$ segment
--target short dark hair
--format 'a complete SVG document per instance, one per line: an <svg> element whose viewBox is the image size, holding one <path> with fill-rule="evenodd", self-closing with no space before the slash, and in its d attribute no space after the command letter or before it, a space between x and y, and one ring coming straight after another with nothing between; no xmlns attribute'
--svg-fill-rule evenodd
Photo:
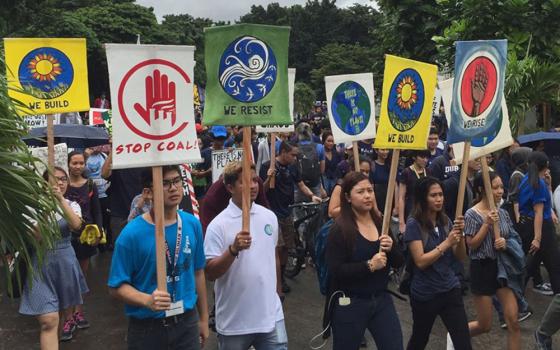
<svg viewBox="0 0 560 350"><path fill-rule="evenodd" d="M153 175L152 168L146 168L142 171L141 176L141 183L143 187L144 188L148 188L152 187L153 183ZM181 175L181 170L179 166L177 165L165 165L167 166L162 166L162 176L165 176L168 172L175 171L180 175Z"/></svg>
<svg viewBox="0 0 560 350"><path fill-rule="evenodd" d="M68 164L69 164L73 156L74 157L76 155L81 155L84 159L84 161L86 157L85 156L83 152L79 151L73 151L69 153L68 156L67 161L68 159Z"/></svg>
<svg viewBox="0 0 560 350"><path fill-rule="evenodd" d="M438 134L439 137L439 131L437 127L436 126L432 126L430 129L429 135L430 133L430 135L433 134Z"/></svg>
<svg viewBox="0 0 560 350"><path fill-rule="evenodd" d="M225 185L234 185L237 181L241 175L243 170L242 161L234 161L236 162L232 162L228 163L224 169L223 174L223 181ZM251 169L255 171L255 165L251 163Z"/></svg>
<svg viewBox="0 0 560 350"><path fill-rule="evenodd" d="M279 149L279 153L288 152L290 152L294 147L298 147L297 144L289 141L282 141L280 144Z"/></svg>

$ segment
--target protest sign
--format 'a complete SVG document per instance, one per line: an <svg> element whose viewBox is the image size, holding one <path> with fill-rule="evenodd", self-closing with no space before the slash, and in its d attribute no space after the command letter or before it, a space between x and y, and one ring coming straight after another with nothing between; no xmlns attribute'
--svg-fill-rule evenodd
<svg viewBox="0 0 560 350"><path fill-rule="evenodd" d="M490 136L472 139L471 142L470 159L475 159L480 157L510 146L513 142L511 132L507 107L505 98L502 98L501 107L500 128L490 135ZM445 115L450 126L452 122L451 111L453 88L453 79L449 79L439 83L445 111ZM454 155L454 159L457 165L463 163L463 156L464 142L452 144Z"/></svg>
<svg viewBox="0 0 560 350"><path fill-rule="evenodd" d="M289 105L290 115L291 121L289 125L264 125L256 126L256 133L273 133L284 132L286 133L294 131L294 122L293 118L294 104L294 92L295 86L296 68L288 68L288 77Z"/></svg>
<svg viewBox="0 0 560 350"><path fill-rule="evenodd" d="M357 141L375 138L376 134L375 125L375 107L373 76L372 72L371 73L356 74L329 76L325 77L325 84L329 119L334 139L336 143L340 143Z"/></svg>
<svg viewBox="0 0 560 350"><path fill-rule="evenodd" d="M47 125L47 116L43 114L38 114L40 115L28 115L24 116L24 120L29 128L33 128L46 127Z"/></svg>
<svg viewBox="0 0 560 350"><path fill-rule="evenodd" d="M50 114L67 112L84 111L89 109L89 97L85 39L31 38L5 38L4 43L9 97L22 102L26 107L17 107L18 115L43 114Z"/></svg>
<svg viewBox="0 0 560 350"><path fill-rule="evenodd" d="M185 97L193 96L194 47L177 46L106 44L111 92L111 99L113 103L113 169L187 163L201 159L195 129L193 99Z"/></svg>
<svg viewBox="0 0 560 350"><path fill-rule="evenodd" d="M224 150L212 151L212 183L218 180L224 169L228 163L237 161L241 161L243 157L243 149L235 149L229 150L228 149Z"/></svg>
<svg viewBox="0 0 560 350"><path fill-rule="evenodd" d="M394 56L386 55L386 60L383 85L383 92L379 124L374 147L392 149L412 149L421 150L426 149L428 136L432 115L433 102L437 79L437 66Z"/></svg>
<svg viewBox="0 0 560 350"><path fill-rule="evenodd" d="M447 141L451 144L466 141L475 138L488 137L499 130L501 126L503 92L507 59L507 40L492 40L490 41L460 41L456 43L455 77L453 87L453 99L451 103L451 120L447 137Z"/></svg>
<svg viewBox="0 0 560 350"><path fill-rule="evenodd" d="M440 90L438 85L435 90L434 98L432 106L432 116L436 116L439 115L439 111L441 104L441 99L442 99Z"/></svg>
<svg viewBox="0 0 560 350"><path fill-rule="evenodd" d="M288 96L288 49L290 28L274 26L247 24L220 26L205 28L205 62L207 75L206 98L204 113L204 125L286 125L291 123L291 115Z"/></svg>
<svg viewBox="0 0 560 350"><path fill-rule="evenodd" d="M106 121L110 118L108 109L92 108L89 111L89 125L105 125Z"/></svg>
<svg viewBox="0 0 560 350"><path fill-rule="evenodd" d="M35 166L37 170L38 174L42 175L47 168L48 158L48 147L38 147L34 148L29 148L32 155L40 160L39 162L35 162ZM67 144L63 143L54 145L54 165L63 168L68 173L68 159L67 161L68 153L68 149Z"/></svg>

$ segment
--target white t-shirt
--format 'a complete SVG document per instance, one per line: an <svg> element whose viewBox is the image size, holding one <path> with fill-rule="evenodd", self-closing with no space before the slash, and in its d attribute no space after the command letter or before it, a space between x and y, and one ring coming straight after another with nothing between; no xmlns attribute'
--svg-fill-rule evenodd
<svg viewBox="0 0 560 350"><path fill-rule="evenodd" d="M277 278L275 253L278 236L278 226L277 219L274 213L262 206L253 203L250 213L250 230L252 241L250 249L241 251L226 273L216 280L214 285L216 314L216 326L218 333L226 336L259 333L267 333L274 330L276 322L284 319L281 302L276 291ZM235 237L242 227L242 210L230 200L228 207L212 220L207 229L204 244L206 259L211 259L221 256L234 241Z"/></svg>

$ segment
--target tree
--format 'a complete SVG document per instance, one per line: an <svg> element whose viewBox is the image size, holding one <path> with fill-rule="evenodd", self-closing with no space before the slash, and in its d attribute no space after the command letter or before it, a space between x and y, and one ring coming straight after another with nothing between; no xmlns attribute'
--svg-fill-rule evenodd
<svg viewBox="0 0 560 350"><path fill-rule="evenodd" d="M316 95L312 88L308 85L302 82L297 82L294 87L294 106L295 112L299 115L307 115L316 99Z"/></svg>
<svg viewBox="0 0 560 350"><path fill-rule="evenodd" d="M58 208L46 182L37 174L34 162L38 160L31 155L21 138L27 134L27 130L24 120L16 114L16 104L22 108L22 104L14 103L8 96L6 79L3 74L0 78L0 211L2 215L2 225L0 225L0 264L8 277L8 256L13 256L17 252L29 271L29 277L33 275L32 262L35 255L40 262L46 251L52 247L53 243L60 235L54 215ZM11 287L11 279L6 282ZM20 286L15 286L20 288L23 281L19 280ZM4 64L1 57L0 64Z"/></svg>

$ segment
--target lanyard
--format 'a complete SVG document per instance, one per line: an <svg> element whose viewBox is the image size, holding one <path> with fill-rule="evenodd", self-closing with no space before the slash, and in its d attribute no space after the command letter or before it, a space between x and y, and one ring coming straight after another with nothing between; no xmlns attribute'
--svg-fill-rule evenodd
<svg viewBox="0 0 560 350"><path fill-rule="evenodd" d="M170 267L171 267L171 272L170 274L174 283L175 277L177 263L179 259L179 255L181 246L182 236L182 221L180 215L177 215L177 227L176 242L173 261L172 262L170 252L167 240L165 241L166 253L166 257Z"/></svg>

